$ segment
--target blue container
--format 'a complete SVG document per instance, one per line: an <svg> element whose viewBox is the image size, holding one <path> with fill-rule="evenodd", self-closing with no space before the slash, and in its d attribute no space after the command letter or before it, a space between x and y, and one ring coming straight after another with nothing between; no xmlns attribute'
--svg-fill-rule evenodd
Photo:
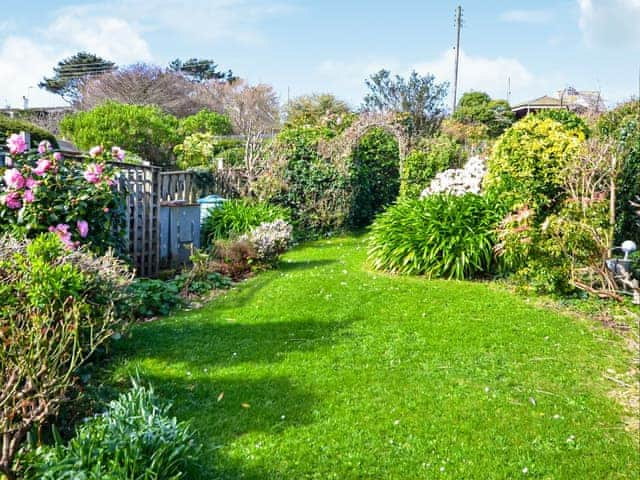
<svg viewBox="0 0 640 480"><path fill-rule="evenodd" d="M226 200L222 197L218 195L213 194L199 199L197 204L200 204L200 219L201 225L209 215L210 211L221 207Z"/></svg>

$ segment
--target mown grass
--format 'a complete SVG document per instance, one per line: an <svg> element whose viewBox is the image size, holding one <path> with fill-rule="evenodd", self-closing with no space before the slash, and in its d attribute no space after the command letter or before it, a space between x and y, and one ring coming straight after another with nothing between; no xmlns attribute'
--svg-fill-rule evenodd
<svg viewBox="0 0 640 480"><path fill-rule="evenodd" d="M416 479L420 478L483 479L529 478L552 479L628 479L640 477L638 450L634 437L623 429L621 408L608 395L611 386L603 376L607 370L626 371L629 359L616 334L597 325L531 306L526 300L486 284L379 275L366 269L364 237L349 237L312 243L287 253L279 270L262 274L201 309L135 327L132 338L120 343L113 380L120 383L136 371L174 404L174 413L181 419L191 419L205 448L202 478L291 479Z"/></svg>

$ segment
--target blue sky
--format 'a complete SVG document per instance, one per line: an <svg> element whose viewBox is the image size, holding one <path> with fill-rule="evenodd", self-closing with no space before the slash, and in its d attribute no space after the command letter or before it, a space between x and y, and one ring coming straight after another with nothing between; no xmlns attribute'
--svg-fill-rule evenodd
<svg viewBox="0 0 640 480"><path fill-rule="evenodd" d="M23 94L29 97L32 106L62 104L58 98L33 87L60 59L82 50L91 51L123 65L143 61L164 65L176 57L210 58L252 83L270 83L284 100L304 93L331 92L357 106L365 93L364 78L383 67L404 75L414 69L421 73L432 72L440 81L451 80L453 71L454 11L458 1L370 0L116 0L90 2L43 0L0 0L0 105L21 106ZM511 103L555 92L569 85L585 90L600 90L610 105L637 93L640 56L640 0L480 1L461 1L464 11L460 73L460 90L486 90L493 96L506 97L507 78L511 77Z"/></svg>

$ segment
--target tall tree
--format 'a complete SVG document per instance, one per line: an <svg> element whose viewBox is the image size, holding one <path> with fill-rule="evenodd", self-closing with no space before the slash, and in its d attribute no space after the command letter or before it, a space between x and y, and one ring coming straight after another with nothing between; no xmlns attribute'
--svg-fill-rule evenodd
<svg viewBox="0 0 640 480"><path fill-rule="evenodd" d="M116 69L116 64L94 54L86 52L80 52L72 56L59 61L57 65L53 69L54 75L48 78L46 77L39 83L39 87L55 94L59 95L66 101L71 104L75 104L79 99L79 88L83 79L112 71Z"/></svg>
<svg viewBox="0 0 640 480"><path fill-rule="evenodd" d="M429 135L436 133L445 114L444 100L448 91L449 82L437 83L432 73L422 76L414 70L407 79L398 75L392 77L390 71L384 69L372 75L365 82L370 91L365 95L362 107L364 111L405 113L407 117L409 130L412 136Z"/></svg>
<svg viewBox="0 0 640 480"><path fill-rule="evenodd" d="M228 70L224 72L218 70L218 66L212 59L203 59L191 58L183 62L181 59L176 59L169 63L169 69L183 74L192 81L198 83L203 83L211 80L218 81L224 81L231 83L237 80L232 71Z"/></svg>
<svg viewBox="0 0 640 480"><path fill-rule="evenodd" d="M457 109L452 116L453 119L465 124L484 125L487 127L487 131L490 137L497 137L507 128L513 124L515 118L507 101L503 100L492 100L490 96L484 92L466 92L459 100Z"/></svg>
<svg viewBox="0 0 640 480"><path fill-rule="evenodd" d="M199 86L192 83L179 73L153 65L140 63L132 65L98 76L85 79L79 89L80 94L79 109L88 110L109 100L131 105L156 105L166 112L171 113L179 117L184 117L199 111L205 106L198 102L196 94Z"/></svg>
<svg viewBox="0 0 640 480"><path fill-rule="evenodd" d="M328 93L319 94L303 95L295 98L288 103L285 108L286 118L287 125L316 125L321 124L328 119L332 117L340 117L352 112L347 103Z"/></svg>

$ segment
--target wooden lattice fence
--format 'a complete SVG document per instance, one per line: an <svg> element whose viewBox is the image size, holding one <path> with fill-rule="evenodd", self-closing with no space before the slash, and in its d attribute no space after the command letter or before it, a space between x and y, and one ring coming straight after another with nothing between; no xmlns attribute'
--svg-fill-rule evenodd
<svg viewBox="0 0 640 480"><path fill-rule="evenodd" d="M223 169L212 172L177 171L160 172L160 202L175 202L196 203L198 199L210 194L217 194L227 198L240 197L244 189L245 179L242 169Z"/></svg>

